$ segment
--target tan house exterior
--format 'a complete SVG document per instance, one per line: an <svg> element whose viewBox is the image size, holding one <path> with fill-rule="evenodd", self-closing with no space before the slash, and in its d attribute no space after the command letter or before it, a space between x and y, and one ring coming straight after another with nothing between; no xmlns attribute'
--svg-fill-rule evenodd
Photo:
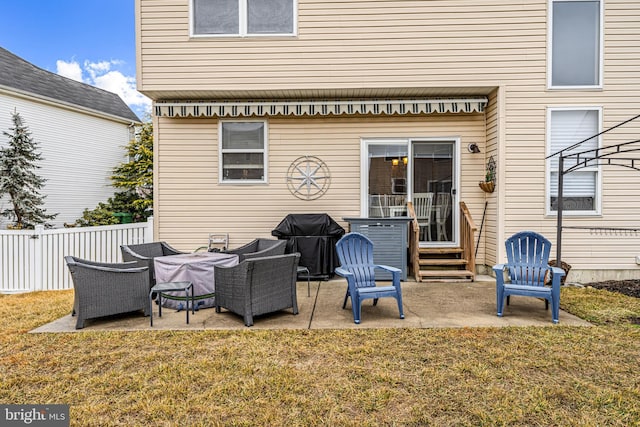
<svg viewBox="0 0 640 427"><path fill-rule="evenodd" d="M492 265L505 260L503 241L518 230L539 231L556 245L557 213L551 205L557 190L557 165L546 156L640 114L640 3L627 0L547 0L470 2L462 0L261 0L136 0L138 90L154 100L155 163L154 192L155 237L186 251L206 244L208 233L229 233L232 248L257 237L266 237L287 213L327 213L347 229L344 218L370 216L377 194L396 194L409 201L417 194L429 191L449 192L453 208L443 236L422 239L424 247L452 246L458 242L458 202L466 204L480 235L476 260L479 272L489 272ZM607 278L637 277L639 272L640 234L628 229L640 229L640 171L629 168L602 165L565 178L565 227L562 236L562 260L572 265L569 281L585 282ZM321 161L330 178L319 184L326 191L313 195L292 192L292 163L306 155ZM639 139L640 120L635 120L585 144L603 147ZM489 159L496 161L495 191L489 194L480 189ZM446 186L436 183L438 164L446 164ZM241 170L242 155L251 166ZM627 229L603 231L600 227Z"/></svg>

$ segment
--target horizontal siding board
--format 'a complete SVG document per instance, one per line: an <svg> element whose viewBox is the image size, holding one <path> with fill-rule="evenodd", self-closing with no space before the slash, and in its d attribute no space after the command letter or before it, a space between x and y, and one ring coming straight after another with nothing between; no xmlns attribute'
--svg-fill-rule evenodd
<svg viewBox="0 0 640 427"><path fill-rule="evenodd" d="M185 249L196 247L207 232L230 232L233 247L258 236L269 236L271 231L288 212L300 213L327 212L346 228L343 217L360 215L360 140L364 137L396 137L461 136L462 144L483 139L485 118L480 114L462 116L467 118L460 123L460 116L446 115L430 117L400 118L371 118L279 119L269 119L269 166L270 183L265 185L230 185L218 184L217 143L217 121L212 119L187 120L160 119L160 137L163 143L157 156L158 160L157 170L159 183L157 198L162 210L156 220L159 227L160 238ZM289 193L285 180L285 173L289 164L300 155L316 155L329 165L332 176L331 186L326 195L312 202L298 200ZM462 193L470 195L464 198L476 215L480 215L482 196L475 179L464 179ZM212 147L214 151L207 168L184 168L193 161L192 148L200 146ZM464 167L482 171L483 159L462 155ZM200 140L182 138L180 130L193 127L200 129ZM452 134L452 123L457 126Z"/></svg>

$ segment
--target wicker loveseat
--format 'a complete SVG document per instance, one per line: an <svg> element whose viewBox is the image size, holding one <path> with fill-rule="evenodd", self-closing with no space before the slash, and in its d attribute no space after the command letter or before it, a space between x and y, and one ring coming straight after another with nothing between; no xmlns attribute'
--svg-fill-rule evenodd
<svg viewBox="0 0 640 427"><path fill-rule="evenodd" d="M148 267L140 267L136 262L120 263L102 263L85 260L71 256L65 256L65 261L71 273L74 289L74 304L72 314L77 317L76 330L84 327L85 320L133 311L142 310L145 316L149 316L149 291L150 287Z"/></svg>
<svg viewBox="0 0 640 427"><path fill-rule="evenodd" d="M294 315L298 313L296 286L297 269L300 257L298 253L246 259L235 266L229 267L215 266L215 306L218 313L224 308L244 317L245 326L252 326L254 316L270 313L292 307Z"/></svg>

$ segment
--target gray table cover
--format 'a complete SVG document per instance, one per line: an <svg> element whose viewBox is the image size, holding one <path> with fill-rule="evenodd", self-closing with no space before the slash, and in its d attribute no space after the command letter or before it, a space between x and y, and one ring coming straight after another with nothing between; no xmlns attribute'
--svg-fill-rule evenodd
<svg viewBox="0 0 640 427"><path fill-rule="evenodd" d="M156 279L156 283L166 282L189 281L193 283L195 296L203 295L215 292L214 268L216 265L227 266L234 266L238 264L238 256L234 254L228 254L212 252L199 252L195 253L175 255L158 257L154 258L154 263ZM173 308L177 309L184 308L184 302L177 300L167 299L163 301L163 307ZM213 298L207 298L196 301L197 308L205 308L212 307L216 304ZM170 293L168 294L179 296L184 296L184 293Z"/></svg>

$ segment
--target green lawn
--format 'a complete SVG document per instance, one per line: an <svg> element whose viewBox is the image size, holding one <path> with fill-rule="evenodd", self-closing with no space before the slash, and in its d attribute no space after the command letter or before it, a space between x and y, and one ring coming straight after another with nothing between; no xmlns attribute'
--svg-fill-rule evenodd
<svg viewBox="0 0 640 427"><path fill-rule="evenodd" d="M66 314L72 305L71 291L0 296L0 313L4 319L0 339L0 402L21 404L70 403L71 425L178 426L253 425L283 426L336 425L378 425L419 426L425 425L618 426L640 425L640 329L630 320L640 318L640 300L593 289L563 288L562 307L595 323L593 327L556 326L517 328L500 328L271 331L245 329L238 331L200 331L86 332L59 334L28 334L29 330Z"/></svg>

